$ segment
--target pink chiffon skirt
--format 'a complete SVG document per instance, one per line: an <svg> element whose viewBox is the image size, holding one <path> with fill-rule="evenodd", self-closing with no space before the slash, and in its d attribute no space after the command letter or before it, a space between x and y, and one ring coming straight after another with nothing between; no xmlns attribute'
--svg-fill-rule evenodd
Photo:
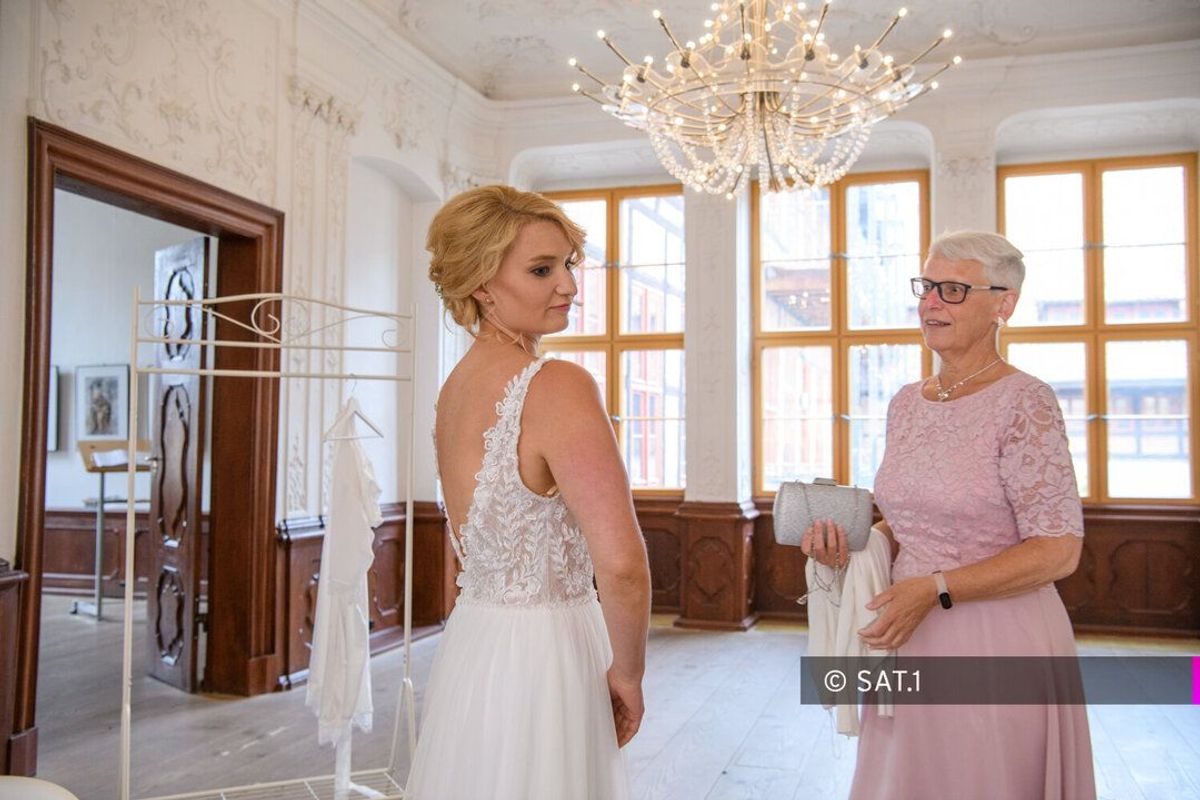
<svg viewBox="0 0 1200 800"><path fill-rule="evenodd" d="M878 717L871 706L865 708L851 795L852 800L921 800L938 797L959 800L1086 800L1096 797L1091 746L1085 705L1041 706L1025 705L929 706L896 704L893 718ZM969 655L974 656L1072 656L1076 654L1073 631L1057 590L1050 584L1032 592L1008 598L956 604L951 610L933 609L900 652L901 656Z"/></svg>

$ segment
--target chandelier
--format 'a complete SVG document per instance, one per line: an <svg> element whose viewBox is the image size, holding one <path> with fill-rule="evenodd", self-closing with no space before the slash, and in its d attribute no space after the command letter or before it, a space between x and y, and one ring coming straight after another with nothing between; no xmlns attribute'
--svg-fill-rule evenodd
<svg viewBox="0 0 1200 800"><path fill-rule="evenodd" d="M686 186L731 198L745 189L754 174L772 191L815 188L839 180L863 151L873 125L899 111L914 99L938 87L937 76L962 59L957 56L918 79L918 64L953 34L948 28L916 57L903 62L881 49L886 38L908 14L902 7L871 45L839 54L830 45L823 30L832 0L824 0L817 12L800 3L771 0L726 0L712 3L713 18L704 20L705 33L697 40L681 44L658 9L652 13L674 48L658 63L648 54L641 63L632 61L602 29L596 34L625 65L619 82L606 83L572 57L568 63L597 85L586 89L576 82L571 89L599 103L603 110L629 126L646 131L663 168Z"/></svg>

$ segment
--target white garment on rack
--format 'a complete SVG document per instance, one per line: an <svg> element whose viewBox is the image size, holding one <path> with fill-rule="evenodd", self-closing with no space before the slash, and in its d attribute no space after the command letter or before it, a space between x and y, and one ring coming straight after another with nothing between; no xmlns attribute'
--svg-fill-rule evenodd
<svg viewBox="0 0 1200 800"><path fill-rule="evenodd" d="M809 594L807 602L809 631L808 655L814 657L862 657L887 655L887 651L870 649L858 635L858 631L874 622L880 612L868 610L865 605L876 595L890 587L891 547L886 535L872 527L867 545L860 551L851 553L842 583L831 591L817 589ZM837 732L851 736L859 735L860 725L857 704L839 704L836 710ZM809 558L806 567L806 580L811 591L815 586L834 584L834 570ZM892 704L878 703L879 716L892 717ZM821 577L816 579L818 569Z"/></svg>
<svg viewBox="0 0 1200 800"><path fill-rule="evenodd" d="M322 549L315 620L306 697L306 703L318 716L318 737L320 744L348 742L352 725L369 732L372 725L371 683L369 665L368 585L367 572L373 560L373 528L383 522L379 506L380 489L375 480L369 460L356 440L355 413L361 413L355 398L348 399L327 435L333 446L329 500L329 511Z"/></svg>

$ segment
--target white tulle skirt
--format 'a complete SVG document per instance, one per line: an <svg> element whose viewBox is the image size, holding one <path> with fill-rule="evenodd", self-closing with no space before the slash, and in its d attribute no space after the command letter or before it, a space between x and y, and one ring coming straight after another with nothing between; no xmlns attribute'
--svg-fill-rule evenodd
<svg viewBox="0 0 1200 800"><path fill-rule="evenodd" d="M492 606L459 601L442 633L423 700L417 749L407 788L409 800L622 800L630 796L623 755L617 746L606 674L613 656L598 601L593 597L584 603L562 606Z"/></svg>

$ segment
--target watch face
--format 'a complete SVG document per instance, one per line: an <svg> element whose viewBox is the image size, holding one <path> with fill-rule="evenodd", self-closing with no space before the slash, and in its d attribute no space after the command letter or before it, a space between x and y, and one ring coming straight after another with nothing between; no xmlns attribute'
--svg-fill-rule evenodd
<svg viewBox="0 0 1200 800"><path fill-rule="evenodd" d="M952 602L949 593L940 593L939 596L939 601L941 605L944 609L950 609L952 606Z"/></svg>

